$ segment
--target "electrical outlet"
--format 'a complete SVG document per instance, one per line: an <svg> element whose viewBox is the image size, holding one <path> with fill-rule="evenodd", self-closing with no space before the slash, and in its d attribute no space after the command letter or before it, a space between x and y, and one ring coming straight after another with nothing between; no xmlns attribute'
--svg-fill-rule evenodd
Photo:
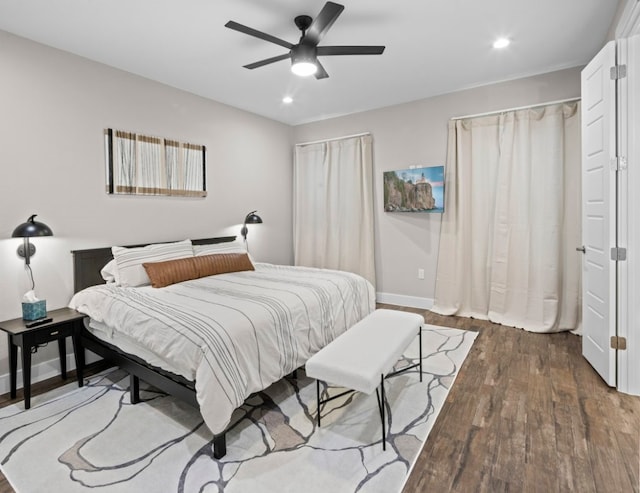
<svg viewBox="0 0 640 493"><path fill-rule="evenodd" d="M420 268L419 270L418 268L418 279L424 280L424 269Z"/></svg>

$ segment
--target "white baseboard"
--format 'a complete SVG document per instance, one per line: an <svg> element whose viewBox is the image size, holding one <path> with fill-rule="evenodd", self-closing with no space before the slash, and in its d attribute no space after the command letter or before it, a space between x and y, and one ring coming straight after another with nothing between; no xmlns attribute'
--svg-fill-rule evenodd
<svg viewBox="0 0 640 493"><path fill-rule="evenodd" d="M51 378L60 375L60 363L59 357L54 358L31 366L31 384ZM7 394L10 392L10 376L7 372L7 374L0 375L0 395ZM67 372L76 369L74 354L66 354ZM91 352L86 352L85 359L87 364L91 363L103 359ZM17 389L23 388L23 373L19 362L17 374ZM18 355L20 359L19 351Z"/></svg>
<svg viewBox="0 0 640 493"><path fill-rule="evenodd" d="M376 295L377 302L387 304L424 309L431 309L434 303L433 299L412 296L378 292Z"/></svg>

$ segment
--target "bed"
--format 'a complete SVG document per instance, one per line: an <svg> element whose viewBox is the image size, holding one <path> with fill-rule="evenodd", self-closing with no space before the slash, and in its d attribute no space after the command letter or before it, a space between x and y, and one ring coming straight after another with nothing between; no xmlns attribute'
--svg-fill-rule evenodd
<svg viewBox="0 0 640 493"><path fill-rule="evenodd" d="M254 263L254 269L196 278L158 288L146 285L129 287L105 282L100 272L113 257L111 248L74 251L74 286L76 293L69 305L88 316L81 340L83 346L128 371L131 377L131 402L139 402L139 379L199 407L205 422L214 435L214 456L219 459L226 454L226 433L233 411L252 394L265 388L304 365L307 359L375 309L375 293L370 283L355 274L328 270ZM234 237L192 240L193 249L236 244ZM133 245L132 251L144 245Z"/></svg>

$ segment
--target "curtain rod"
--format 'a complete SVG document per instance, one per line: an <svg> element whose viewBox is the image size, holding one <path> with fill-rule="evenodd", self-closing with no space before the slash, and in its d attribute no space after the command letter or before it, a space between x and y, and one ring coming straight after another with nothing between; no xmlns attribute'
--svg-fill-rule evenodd
<svg viewBox="0 0 640 493"><path fill-rule="evenodd" d="M498 114L525 109L530 109L545 106L570 102L582 100L580 97L575 97L562 100L548 102L525 106L511 108L481 113L469 115L453 117L452 116L451 120L456 120L486 116Z"/></svg>
<svg viewBox="0 0 640 493"><path fill-rule="evenodd" d="M351 138L369 135L372 133L368 132L364 132L362 133L345 136L326 139L314 141L299 143L295 144L295 146L299 146L308 145L327 142L346 139Z"/></svg>

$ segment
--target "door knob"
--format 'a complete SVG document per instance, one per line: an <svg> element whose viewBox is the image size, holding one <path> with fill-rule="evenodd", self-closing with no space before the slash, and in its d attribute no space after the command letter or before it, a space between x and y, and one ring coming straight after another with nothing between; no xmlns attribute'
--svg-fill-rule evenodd
<svg viewBox="0 0 640 493"><path fill-rule="evenodd" d="M583 254L586 253L586 250L584 246L580 246L582 247L578 247L577 246L576 251L579 251L583 253Z"/></svg>

